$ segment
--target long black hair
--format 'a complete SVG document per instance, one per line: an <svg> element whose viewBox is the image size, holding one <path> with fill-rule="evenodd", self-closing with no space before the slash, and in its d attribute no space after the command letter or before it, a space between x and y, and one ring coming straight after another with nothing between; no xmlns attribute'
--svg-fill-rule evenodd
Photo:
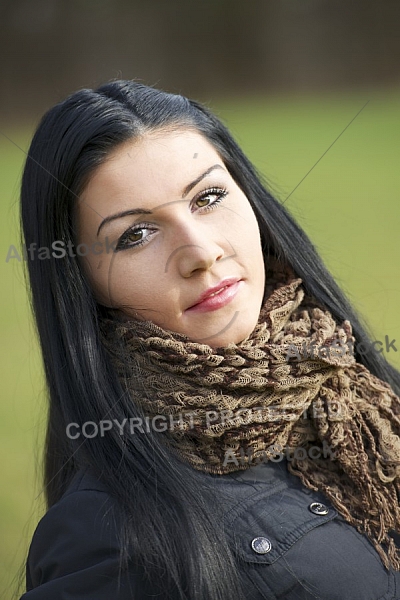
<svg viewBox="0 0 400 600"><path fill-rule="evenodd" d="M28 268L33 306L41 345L50 401L44 465L44 487L49 508L60 499L77 470L87 467L108 486L125 516L121 536L121 564L126 564L130 552L145 567L155 582L162 572L183 599L224 600L241 597L234 561L203 476L170 454L155 433L125 437L112 430L84 441L71 439L65 434L68 423L98 422L106 418L121 421L127 416L141 416L121 386L100 339L99 322L102 307L97 304L76 257L69 252L63 259L28 260ZM215 147L233 178L250 201L259 224L265 261L272 255L288 263L303 280L305 289L329 310L338 321L350 320L358 343L368 344L369 338L351 306L325 267L309 239L283 206L266 190L252 165L242 152L224 125L203 106L182 96L165 93L133 81L113 81L96 90L84 89L73 94L45 114L32 140L22 179L21 210L24 245L51 248L54 241L75 240L73 210L92 173L119 144L155 129L188 128L198 131ZM355 356L374 374L390 383L396 391L400 392L400 374L377 352Z"/></svg>

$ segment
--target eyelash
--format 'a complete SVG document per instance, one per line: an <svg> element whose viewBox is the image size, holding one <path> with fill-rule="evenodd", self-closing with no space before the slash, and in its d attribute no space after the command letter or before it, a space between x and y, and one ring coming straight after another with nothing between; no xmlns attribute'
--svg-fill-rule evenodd
<svg viewBox="0 0 400 600"><path fill-rule="evenodd" d="M147 229L154 232L154 228L153 224L147 223L141 223L130 228L122 234L118 241L115 252L130 248L136 248L141 246L148 241L148 237L142 239L135 242L129 243L129 236L137 233L143 230Z"/></svg>
<svg viewBox="0 0 400 600"><path fill-rule="evenodd" d="M155 231L153 224L147 223L140 223L126 230L119 239L115 252L130 248L138 248L149 241L149 237L143 238L135 242L131 243L127 241L130 235L134 234L143 230L148 229L151 231ZM228 192L225 188L211 187L201 192L195 196L191 203L193 205L198 201L213 195L217 196L216 200L210 204L203 207L198 207L198 211L207 212L215 209L224 199L227 196Z"/></svg>
<svg viewBox="0 0 400 600"><path fill-rule="evenodd" d="M201 192L193 199L192 204L193 204L199 200L208 197L206 196L214 195L218 197L213 203L208 205L205 207L199 207L199 209L203 208L206 211L212 210L217 207L217 205L221 203L227 195L228 191L224 188L215 187L211 187Z"/></svg>

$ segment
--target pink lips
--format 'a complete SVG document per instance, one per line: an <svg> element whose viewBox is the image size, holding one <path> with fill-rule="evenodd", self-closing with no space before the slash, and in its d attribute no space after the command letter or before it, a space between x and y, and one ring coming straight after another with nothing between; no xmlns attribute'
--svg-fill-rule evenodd
<svg viewBox="0 0 400 600"><path fill-rule="evenodd" d="M236 295L242 283L242 280L235 278L226 278L217 285L209 289L201 295L193 305L186 310L191 312L203 312L216 310L228 304Z"/></svg>

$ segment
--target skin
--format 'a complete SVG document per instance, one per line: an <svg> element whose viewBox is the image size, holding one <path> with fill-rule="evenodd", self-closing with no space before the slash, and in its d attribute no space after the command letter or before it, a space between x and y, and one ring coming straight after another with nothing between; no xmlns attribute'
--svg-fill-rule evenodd
<svg viewBox="0 0 400 600"><path fill-rule="evenodd" d="M230 175L215 148L199 133L187 129L179 131L159 131L147 133L138 139L127 142L118 147L94 173L84 191L77 207L77 242L92 246L96 241L104 244L80 259L98 302L121 312L127 317L150 320L163 328L184 334L190 339L216 348L239 342L248 337L257 323L264 293L265 271L258 224L250 203ZM204 292L229 277L238 280L232 300L215 310L189 310ZM131 214L104 221L113 215L140 208L152 214ZM106 239L117 246L116 252L106 251Z"/></svg>

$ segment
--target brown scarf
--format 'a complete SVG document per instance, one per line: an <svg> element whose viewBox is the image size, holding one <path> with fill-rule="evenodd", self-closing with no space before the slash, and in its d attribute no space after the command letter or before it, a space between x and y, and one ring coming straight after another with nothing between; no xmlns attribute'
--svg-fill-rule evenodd
<svg viewBox="0 0 400 600"><path fill-rule="evenodd" d="M354 340L350 323L337 324L330 313L304 294L300 279L295 279L290 270L276 267L267 279L267 299L261 311L258 324L247 340L216 350L205 344L191 342L187 337L161 328L149 321L102 319L101 326L104 343L111 355L114 366L132 398L157 429L161 418L168 424L162 438L174 452L196 469L217 474L248 468L258 460L274 459L281 449L293 449L287 468L310 489L322 491L345 519L370 538L386 566L400 570L400 554L388 532L400 530L400 401L389 385L376 377L354 359L351 344Z"/></svg>

